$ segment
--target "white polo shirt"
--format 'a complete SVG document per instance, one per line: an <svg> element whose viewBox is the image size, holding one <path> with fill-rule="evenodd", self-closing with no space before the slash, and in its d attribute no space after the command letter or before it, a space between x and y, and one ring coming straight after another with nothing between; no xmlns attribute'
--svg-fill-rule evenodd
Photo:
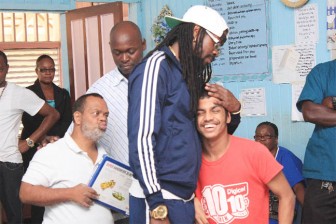
<svg viewBox="0 0 336 224"><path fill-rule="evenodd" d="M63 138L54 143L50 143L44 148L38 151L34 156L29 165L28 169L21 181L35 185L40 185L52 188L68 188L73 187L81 183L88 184L94 172L106 151L102 147L98 146L98 155L97 160L94 164L85 151L82 151L68 133ZM107 224L113 223L113 218L110 210L102 205L95 203L89 208L85 208L74 202L70 202L70 201L49 206L45 206L45 212L44 214L43 223L67 224L71 223L92 224L92 223Z"/></svg>

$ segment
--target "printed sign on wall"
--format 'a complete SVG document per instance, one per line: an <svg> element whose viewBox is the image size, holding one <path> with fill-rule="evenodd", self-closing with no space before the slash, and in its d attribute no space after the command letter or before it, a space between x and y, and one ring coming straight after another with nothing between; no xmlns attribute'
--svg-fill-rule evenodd
<svg viewBox="0 0 336 224"><path fill-rule="evenodd" d="M222 54L212 63L213 67L214 80L222 81L226 82L231 81L265 80L270 77L269 49L268 38L266 0L208 0L209 6L220 12L223 16L228 24L229 28L229 37L222 50Z"/></svg>

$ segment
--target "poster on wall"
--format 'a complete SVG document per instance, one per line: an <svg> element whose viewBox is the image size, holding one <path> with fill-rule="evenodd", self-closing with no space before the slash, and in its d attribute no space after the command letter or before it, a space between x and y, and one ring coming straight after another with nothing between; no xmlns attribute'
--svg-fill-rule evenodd
<svg viewBox="0 0 336 224"><path fill-rule="evenodd" d="M222 54L212 63L213 67L214 81L220 81L224 82L237 81L260 80L270 79L269 50L267 20L267 11L266 6L267 0L208 0L209 6L220 12L228 24L229 28L229 35L227 41L221 50Z"/></svg>
<svg viewBox="0 0 336 224"><path fill-rule="evenodd" d="M272 58L273 78L273 82L278 84L281 83L290 83L302 81L303 82L305 81L306 77L311 70L316 64L316 45L311 43L312 44L308 44L296 45L288 45L274 46L272 49Z"/></svg>
<svg viewBox="0 0 336 224"><path fill-rule="evenodd" d="M335 21L336 13L336 0L327 0L327 40L327 45L328 49L336 49L336 19Z"/></svg>
<svg viewBox="0 0 336 224"><path fill-rule="evenodd" d="M241 115L242 117L247 116L266 116L266 101L265 88L250 88L248 89L243 89L240 94L239 98L241 103Z"/></svg>
<svg viewBox="0 0 336 224"><path fill-rule="evenodd" d="M295 39L296 44L303 43L317 43L319 39L318 24L318 8L317 4L308 4L296 10L295 11Z"/></svg>

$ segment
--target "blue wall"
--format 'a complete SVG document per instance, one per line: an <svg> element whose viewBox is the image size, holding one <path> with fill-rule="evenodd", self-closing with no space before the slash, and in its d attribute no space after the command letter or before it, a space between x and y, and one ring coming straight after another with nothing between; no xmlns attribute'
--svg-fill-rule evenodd
<svg viewBox="0 0 336 224"><path fill-rule="evenodd" d="M279 144L290 149L299 157L303 160L306 145L310 137L314 127L312 124L303 122L291 122L291 84L275 84L271 81L256 81L254 82L245 82L223 83L229 89L238 97L241 90L247 88L264 87L266 92L267 116L257 117L243 117L242 121L235 134L235 135L248 138L253 139L255 128L262 121L270 121L276 124L279 129ZM294 9L286 7L278 0L270 0L269 5L270 47L278 45L282 45L295 44L295 38ZM175 16L182 16L185 11L192 5L197 4L207 4L207 1L193 0L188 1L184 0L177 1L169 0L155 1L157 0L143 0L138 8L139 13L142 17L136 21L141 27L142 31L147 39L148 49L155 47L151 38L150 27L164 5L167 4ZM316 47L316 62L319 63L330 60L330 54L326 46L326 1L310 0L309 4L314 3L318 4L319 28L319 41ZM129 16L132 20L132 15Z"/></svg>
<svg viewBox="0 0 336 224"><path fill-rule="evenodd" d="M259 117L244 117L235 135L252 139L256 125L261 122L267 120L276 123L279 128L279 141L280 145L287 147L302 159L303 159L305 148L314 126L311 124L303 122L291 122L291 85L287 84L275 84L270 81L257 81L253 82L244 82L224 83L224 85L234 93L238 97L241 90L247 88L264 87L266 91L267 116ZM167 4L173 12L174 16L182 16L185 11L192 5L199 4L207 4L207 0L163 0L159 1L155 0L127 0L130 5L129 18L139 25L147 41L147 51L154 47L150 30L153 23L163 6ZM288 8L283 5L280 0L269 0L269 6L270 46L295 44L294 9ZM74 0L50 0L46 1L28 0L16 0L10 1L0 0L0 9L29 10L35 9L39 10L62 11L74 8ZM316 62L319 63L330 60L330 54L326 46L326 0L310 0L308 4L315 3L318 5L319 26L319 41L316 47ZM65 41L65 21L63 16L61 20L62 34L62 41ZM62 48L62 56L63 62L66 61L66 49ZM67 76L64 77L65 87L69 85ZM97 0L97 2L115 2L112 0ZM62 47L67 45L62 42ZM67 71L65 66L63 71Z"/></svg>
<svg viewBox="0 0 336 224"><path fill-rule="evenodd" d="M17 11L15 10L29 11L27 10L36 11L62 11L72 9L76 8L75 7L75 0L11 0L13 1L5 0L0 0L0 10L12 10Z"/></svg>
<svg viewBox="0 0 336 224"><path fill-rule="evenodd" d="M261 122L266 120L276 123L279 129L279 144L288 148L302 159L304 155L306 145L310 137L314 127L312 124L303 122L291 122L291 84L275 84L270 81L264 81L262 82L234 83L227 83L226 86L238 96L241 89L255 87L264 87L266 92L267 116L261 117L244 117L241 124L237 130L236 135L248 138L252 138L256 125ZM271 46L282 45L295 44L295 34L294 13L294 9L285 7L280 1L271 0L270 3L270 43ZM327 49L326 42L326 1L310 0L309 4L314 3L318 4L319 28L319 41L316 46L316 64L330 60L330 54Z"/></svg>

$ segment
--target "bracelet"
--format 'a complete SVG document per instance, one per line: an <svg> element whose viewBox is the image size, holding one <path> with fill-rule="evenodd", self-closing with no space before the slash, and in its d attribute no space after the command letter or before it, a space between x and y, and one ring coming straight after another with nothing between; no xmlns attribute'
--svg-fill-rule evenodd
<svg viewBox="0 0 336 224"><path fill-rule="evenodd" d="M332 101L333 109L336 110L336 97L334 97L336 96L332 97Z"/></svg>
<svg viewBox="0 0 336 224"><path fill-rule="evenodd" d="M235 112L231 112L232 115L236 115L241 113L241 108L239 111Z"/></svg>

